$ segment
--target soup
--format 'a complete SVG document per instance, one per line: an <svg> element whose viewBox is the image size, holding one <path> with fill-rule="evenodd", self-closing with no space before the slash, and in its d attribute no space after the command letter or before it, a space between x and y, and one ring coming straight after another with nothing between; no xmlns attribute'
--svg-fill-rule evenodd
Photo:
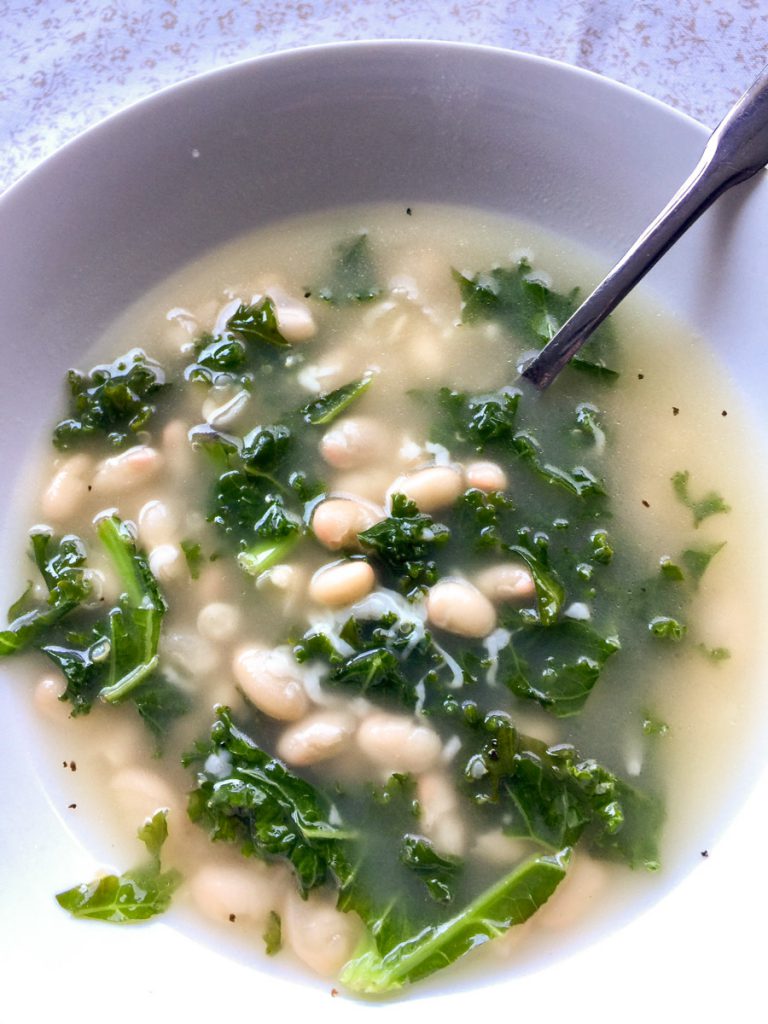
<svg viewBox="0 0 768 1024"><path fill-rule="evenodd" d="M727 457L748 427L698 341L639 304L602 329L546 394L516 385L519 363L548 339L575 306L579 277L561 243L518 225L457 208L352 209L274 226L188 268L123 315L68 382L68 409L56 425L30 508L33 573L0 638L3 655L23 654L45 730L39 757L68 766L67 790L73 806L97 809L140 867L75 886L57 898L75 916L129 922L184 906L274 958L294 958L355 994L388 994L449 966L456 977L464 962L516 962L645 900L705 850L698 838L723 801L756 702L749 690L750 640L763 613L754 542L757 510L747 463Z"/></svg>

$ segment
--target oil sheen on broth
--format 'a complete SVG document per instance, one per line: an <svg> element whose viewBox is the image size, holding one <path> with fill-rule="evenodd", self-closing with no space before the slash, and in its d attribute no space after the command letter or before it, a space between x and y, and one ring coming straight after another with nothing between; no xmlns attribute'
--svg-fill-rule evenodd
<svg viewBox="0 0 768 1024"><path fill-rule="evenodd" d="M515 395L516 363L566 316L573 288L597 276L562 243L525 226L463 209L383 207L340 211L277 225L197 262L120 316L81 370L140 348L161 365L171 386L147 397L155 412L116 449L103 434L68 436L46 455L27 520L83 540L91 583L90 597L32 644L49 648L49 661L31 653L25 665L41 720L40 761L48 762L55 800L77 803L86 835L96 850L117 847L124 868L137 859L136 828L159 808L168 808L162 863L183 876L171 913L260 963L267 934L276 965L294 960L357 991L379 993L419 980L488 936L488 920L516 921L513 896L529 895L542 909L467 958L489 973L574 942L653 897L696 862L747 759L737 753L754 715L752 638L765 611L755 585L756 507L743 441L749 425L702 344L642 303L629 304L606 335L543 396ZM125 587L94 524L105 511L128 527L166 601L154 671L189 707L165 728L148 729L137 709L145 681L111 702L93 656L90 713L73 716L50 647L77 647L70 634L103 621ZM239 728L263 751L284 802L265 783L240 800L257 768L236 776ZM403 942L447 921L452 943L436 952ZM259 814L277 822L282 853L258 832ZM433 982L444 986L467 970L463 959ZM78 762L64 784L52 768L63 760ZM30 600L46 601L48 590L37 581Z"/></svg>

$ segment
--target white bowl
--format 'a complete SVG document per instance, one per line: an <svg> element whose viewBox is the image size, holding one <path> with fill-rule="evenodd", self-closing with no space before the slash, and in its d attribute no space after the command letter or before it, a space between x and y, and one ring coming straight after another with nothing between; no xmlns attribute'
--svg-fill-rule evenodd
<svg viewBox="0 0 768 1024"><path fill-rule="evenodd" d="M121 309L191 258L241 233L284 215L362 201L439 201L476 205L531 220L588 248L608 266L666 201L697 160L708 133L701 125L646 97L584 71L522 54L443 43L391 42L319 47L264 57L200 77L132 107L81 136L10 189L0 200L0 306L2 318L4 430L0 442L5 492L18 480L28 450L50 420L63 372ZM765 864L768 777L759 763L736 780L729 814L711 823L711 855L641 915L569 953L515 976L442 992L437 984L377 1009L328 996L328 985L302 985L276 968L270 976L160 922L140 929L104 929L72 922L56 906L50 894L92 873L92 861L45 795L13 688L4 684L0 699L3 717L1 938L2 1001L67 1020L123 1019L133 1012L180 1015L190 1021L285 1011L336 1021L370 1012L403 1022L421 1020L424 1012L485 1019L503 1010L598 1022L650 1016L710 1020L726 1010L732 1018L762 995L762 916L768 897ZM651 274L645 287L713 344L762 423L768 383L764 343L768 312L768 183L756 179L723 198Z"/></svg>

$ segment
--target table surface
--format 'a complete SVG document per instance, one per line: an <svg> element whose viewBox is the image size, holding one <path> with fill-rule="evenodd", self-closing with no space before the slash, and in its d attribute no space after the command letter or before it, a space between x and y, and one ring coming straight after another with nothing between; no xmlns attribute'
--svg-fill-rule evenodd
<svg viewBox="0 0 768 1024"><path fill-rule="evenodd" d="M428 38L494 45L546 56L590 69L637 88L713 126L768 61L768 0L513 0L223 0L214 6L209 0L31 0L19 3L0 1L0 191L71 138L109 114L159 89L204 71L267 52L316 43L379 38Z"/></svg>

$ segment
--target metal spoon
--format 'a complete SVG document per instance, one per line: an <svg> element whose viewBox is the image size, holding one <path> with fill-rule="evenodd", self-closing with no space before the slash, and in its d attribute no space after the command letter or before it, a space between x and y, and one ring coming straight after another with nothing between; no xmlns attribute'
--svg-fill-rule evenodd
<svg viewBox="0 0 768 1024"><path fill-rule="evenodd" d="M768 164L768 68L767 66L713 132L699 161L691 174L660 213L645 230L624 256L534 359L526 365L521 375L543 391L589 338L591 334L663 255L716 199L731 187L748 179Z"/></svg>

